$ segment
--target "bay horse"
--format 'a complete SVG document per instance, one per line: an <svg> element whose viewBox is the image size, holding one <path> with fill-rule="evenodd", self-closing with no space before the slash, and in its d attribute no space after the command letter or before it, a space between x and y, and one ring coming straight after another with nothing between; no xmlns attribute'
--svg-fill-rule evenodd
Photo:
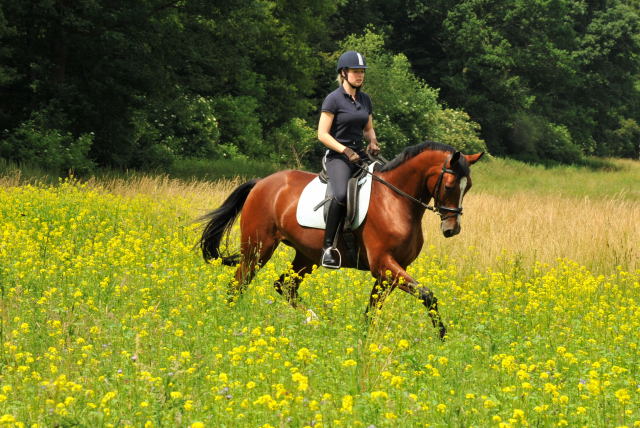
<svg viewBox="0 0 640 428"><path fill-rule="evenodd" d="M446 335L446 329L438 313L437 300L431 290L415 281L406 271L407 266L418 257L424 242L421 225L426 208L440 214L442 234L447 238L459 234L463 198L472 186L469 167L480 159L484 153L464 155L447 145L428 141L407 148L395 158L374 173L368 213L362 225L353 232L359 251L357 256L342 267L368 269L376 280L365 313L366 317L372 308L381 308L384 298L396 287L420 299L426 308L442 339ZM275 290L296 307L299 284L321 257L324 230L300 226L296 219L297 202L304 188L317 174L295 170L287 170L246 182L235 189L219 208L200 218L206 224L198 244L206 261L219 257L225 265L238 265L229 291L231 300L241 294L255 274L257 267L266 264L280 242L296 249L291 269L298 275L282 274L274 284ZM240 212L240 255L222 256L219 250L221 239L229 231ZM338 247L343 254L346 250L342 241ZM432 198L434 207L426 205Z"/></svg>

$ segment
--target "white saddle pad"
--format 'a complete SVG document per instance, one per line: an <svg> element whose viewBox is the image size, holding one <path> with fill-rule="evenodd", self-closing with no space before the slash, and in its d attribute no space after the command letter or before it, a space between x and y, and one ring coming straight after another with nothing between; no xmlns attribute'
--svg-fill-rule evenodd
<svg viewBox="0 0 640 428"><path fill-rule="evenodd" d="M320 229L325 229L324 210L324 205L320 206L314 212L314 208L325 199L327 183L322 183L317 176L304 188L298 202L296 215L298 223L302 226ZM367 174L359 180L358 185L359 187L357 212L353 222L349 228L354 230L360 226L366 217L370 200L372 179L371 175ZM368 170L372 173L376 162L368 166Z"/></svg>

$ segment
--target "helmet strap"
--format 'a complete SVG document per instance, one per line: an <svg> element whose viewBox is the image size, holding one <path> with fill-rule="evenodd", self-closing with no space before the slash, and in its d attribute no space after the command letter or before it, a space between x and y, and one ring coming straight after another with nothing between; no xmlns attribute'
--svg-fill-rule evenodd
<svg viewBox="0 0 640 428"><path fill-rule="evenodd" d="M351 88L357 90L355 91L359 91L360 90L362 85L360 86L355 86L350 83L348 79L348 72L346 68L342 68L344 69L341 69L341 74L344 80Z"/></svg>

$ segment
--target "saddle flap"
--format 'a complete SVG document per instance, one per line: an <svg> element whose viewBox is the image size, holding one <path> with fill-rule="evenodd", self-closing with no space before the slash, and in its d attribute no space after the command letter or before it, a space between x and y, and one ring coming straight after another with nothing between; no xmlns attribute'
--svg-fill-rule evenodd
<svg viewBox="0 0 640 428"><path fill-rule="evenodd" d="M325 183L321 181L320 177L316 177L304 188L298 202L296 214L298 222L301 226L324 229L326 225L326 213L332 194L329 186ZM345 218L345 230L355 230L361 225L367 214L370 197L372 180L370 175L363 171L359 171L349 182L347 192L347 212ZM377 164L375 162L367 167L370 172L374 171Z"/></svg>

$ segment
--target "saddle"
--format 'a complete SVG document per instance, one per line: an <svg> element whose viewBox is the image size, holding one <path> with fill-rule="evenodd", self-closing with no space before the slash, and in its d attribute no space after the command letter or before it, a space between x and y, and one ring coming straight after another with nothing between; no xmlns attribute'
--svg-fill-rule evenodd
<svg viewBox="0 0 640 428"><path fill-rule="evenodd" d="M301 226L324 229L326 225L326 219L329 206L328 202L332 199L331 186L328 186L328 176L326 170L324 158L322 171L303 190L298 202L296 215L298 222ZM367 213L370 197L372 177L364 171L360 170L349 179L347 190L347 205L344 226L343 230L356 230L362 223ZM373 162L368 165L366 169L372 173L377 163Z"/></svg>

